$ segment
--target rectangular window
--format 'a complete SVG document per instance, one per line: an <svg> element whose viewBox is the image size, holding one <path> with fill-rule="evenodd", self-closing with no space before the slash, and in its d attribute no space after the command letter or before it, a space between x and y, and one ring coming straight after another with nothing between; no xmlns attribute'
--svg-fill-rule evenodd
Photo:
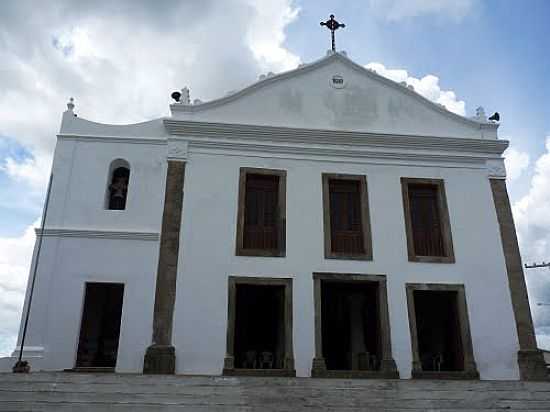
<svg viewBox="0 0 550 412"><path fill-rule="evenodd" d="M323 174L323 193L325 237L325 258L359 259L372 260L372 249L368 203L367 184L365 176Z"/></svg>
<svg viewBox="0 0 550 412"><path fill-rule="evenodd" d="M254 256L285 256L285 221L286 171L277 170L241 168L240 177L237 235L237 255Z"/></svg>
<svg viewBox="0 0 550 412"><path fill-rule="evenodd" d="M401 178L402 186L407 239L408 253L410 261L453 263L454 259L450 224L443 180L437 179L423 179Z"/></svg>

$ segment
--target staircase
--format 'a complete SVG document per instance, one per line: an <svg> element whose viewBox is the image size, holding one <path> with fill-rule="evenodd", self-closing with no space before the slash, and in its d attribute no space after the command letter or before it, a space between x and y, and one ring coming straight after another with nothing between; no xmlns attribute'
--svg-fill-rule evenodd
<svg viewBox="0 0 550 412"><path fill-rule="evenodd" d="M101 411L163 411L195 412L200 411L290 411L347 411L447 411L550 411L550 383L542 382L470 381L389 380L357 380L335 379L184 376L158 376L68 373L53 373L15 374L0 373L0 411L44 411L76 411L80 412Z"/></svg>

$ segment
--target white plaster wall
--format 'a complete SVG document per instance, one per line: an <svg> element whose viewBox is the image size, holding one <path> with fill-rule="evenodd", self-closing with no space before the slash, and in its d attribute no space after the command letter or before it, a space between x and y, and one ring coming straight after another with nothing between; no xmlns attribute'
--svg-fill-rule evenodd
<svg viewBox="0 0 550 412"><path fill-rule="evenodd" d="M44 348L36 354L44 359L31 362L33 369L57 370L74 367L81 320L85 282L119 282L125 285L117 372L141 372L145 348L151 344L153 310L159 247L159 240L122 239L110 238L108 233L106 238L59 237L45 236L42 245L25 347ZM105 232L145 232L160 235L165 183L167 145L160 140L154 144L142 144L134 140L126 142L80 138L78 139L58 139L52 168L53 180L45 229L83 230L92 231L98 236ZM118 158L125 159L130 165L130 178L126 210L105 210L105 200L110 162ZM0 364L2 370L11 368L13 358ZM20 327L18 344L20 344L23 320ZM28 287L24 308L28 307Z"/></svg>
<svg viewBox="0 0 550 412"><path fill-rule="evenodd" d="M35 295L31 310L30 325L26 346L44 346L42 368L49 370L60 370L74 367L79 336L84 299L85 282L115 282L124 284L124 294L117 368L117 372L141 372L143 365L143 357L146 348L151 342L154 295L156 280L156 264L158 257L158 242L137 240L58 238L47 237L43 242Z"/></svg>
<svg viewBox="0 0 550 412"><path fill-rule="evenodd" d="M298 376L308 376L314 352L313 272L387 274L393 354L403 379L410 376L411 359L409 330L405 294L405 282L465 283L475 356L482 379L518 379L516 353L518 346L504 261L494 206L486 169L425 166L387 165L362 160L338 159L315 160L279 158L217 150L216 154L190 147L186 170L173 342L177 351L177 373L220 374L225 352L228 275L293 277L294 354ZM118 372L141 372L145 348L151 343L152 323L159 241L46 237L43 246L26 346L44 347L43 369L56 369L74 367L83 299L84 284L88 281L124 282L125 290L118 366ZM166 168L166 145L100 141L80 139L60 139L54 159L54 179L47 228L160 232ZM287 249L285 258L235 257L235 239L239 167L259 167L287 170ZM323 258L323 234L321 176L322 172L365 174L368 180L374 258L372 262L329 260ZM441 178L445 180L456 260L455 264L408 263L407 257L400 180L401 176ZM126 212L103 210L109 163L116 158L125 158L131 165L130 185Z"/></svg>
<svg viewBox="0 0 550 412"><path fill-rule="evenodd" d="M293 277L294 352L297 374L308 377L314 352L313 272L326 272L387 274L393 354L402 378L410 377L411 353L405 290L405 282L465 283L475 357L482 379L519 379L516 357L518 344L499 231L486 170L345 163L238 156L199 154L191 150L186 169L182 227L173 338L177 353L177 373L221 374L226 345L228 275ZM257 167L287 170L287 189L286 258L243 257L235 256L235 239L239 167ZM374 260L370 262L323 259L322 172L367 174L372 228ZM408 263L400 181L402 177L444 178L445 182L456 260L455 264Z"/></svg>
<svg viewBox="0 0 550 412"><path fill-rule="evenodd" d="M89 229L99 229L121 231L144 231L159 232L164 198L164 178L166 171L166 143L161 141L157 144L146 144L89 140L82 138L77 140L69 139L59 139L57 144L53 170L54 178L48 216L47 227L54 228ZM104 207L109 180L109 167L112 161L119 158L126 160L130 165L130 175L126 207L125 211L108 210Z"/></svg>

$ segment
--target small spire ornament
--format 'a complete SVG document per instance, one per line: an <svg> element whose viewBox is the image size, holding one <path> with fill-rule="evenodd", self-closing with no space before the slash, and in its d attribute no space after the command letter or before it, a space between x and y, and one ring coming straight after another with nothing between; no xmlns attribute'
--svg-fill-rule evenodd
<svg viewBox="0 0 550 412"><path fill-rule="evenodd" d="M483 121L483 122L487 121L487 119L484 108L481 106L479 106L476 110L476 116L475 116L478 121Z"/></svg>
<svg viewBox="0 0 550 412"><path fill-rule="evenodd" d="M191 105L190 92L188 87L185 87L181 89L181 94L180 103L184 104L185 105Z"/></svg>

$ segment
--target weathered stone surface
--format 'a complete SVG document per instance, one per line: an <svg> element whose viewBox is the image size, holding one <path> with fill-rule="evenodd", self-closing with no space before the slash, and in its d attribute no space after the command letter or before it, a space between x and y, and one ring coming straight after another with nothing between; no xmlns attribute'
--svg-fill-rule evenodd
<svg viewBox="0 0 550 412"><path fill-rule="evenodd" d="M146 352L144 360L144 374L175 374L175 349L173 346L165 345L151 345Z"/></svg>
<svg viewBox="0 0 550 412"><path fill-rule="evenodd" d="M176 292L176 284L179 248L179 240L183 199L183 192L185 163L178 161L168 161L164 209L163 216L155 299L152 344L147 350L144 360L144 373L175 373L175 352L171 344L172 326Z"/></svg>
<svg viewBox="0 0 550 412"><path fill-rule="evenodd" d="M194 376L46 373L16 374L0 374L0 411L75 411L83 412L92 411L273 411L349 411L425 411L429 410L462 411L550 411L550 384L545 382L495 381L460 381L331 379Z"/></svg>
<svg viewBox="0 0 550 412"><path fill-rule="evenodd" d="M497 217L499 225L506 265L512 302L515 318L520 348L518 355L518 362L522 380L548 380L548 374L542 353L538 350L529 303L514 221L505 181L500 179L490 179Z"/></svg>

